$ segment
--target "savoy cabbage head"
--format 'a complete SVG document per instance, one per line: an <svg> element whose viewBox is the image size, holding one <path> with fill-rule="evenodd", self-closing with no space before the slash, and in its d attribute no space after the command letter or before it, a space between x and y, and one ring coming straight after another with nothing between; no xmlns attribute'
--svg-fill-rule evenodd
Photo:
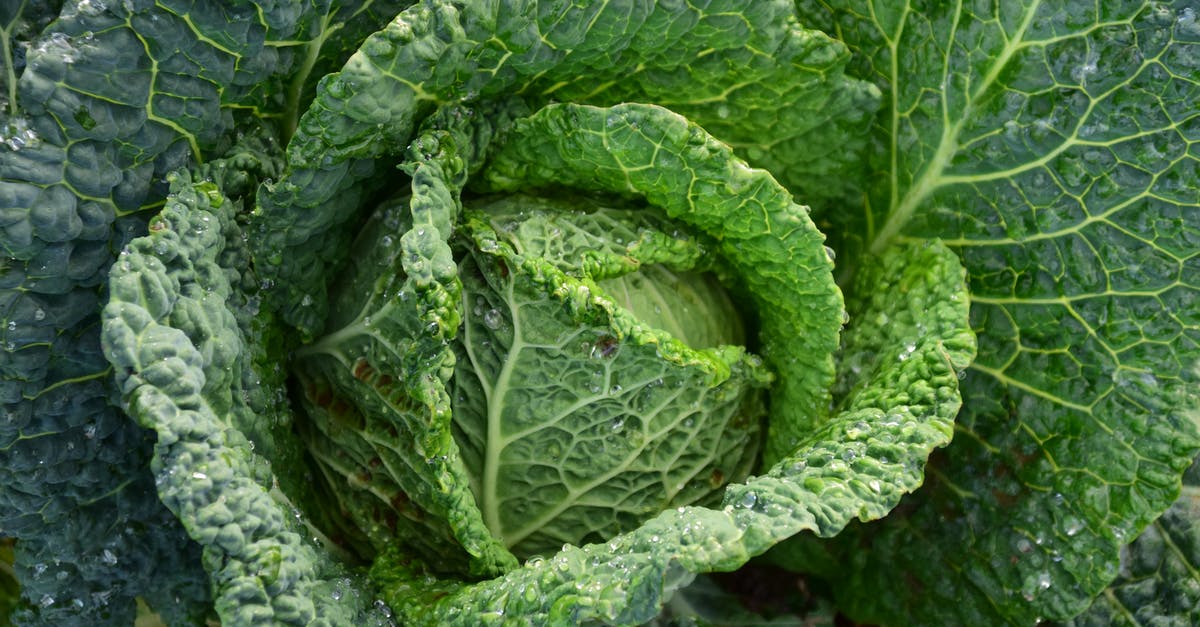
<svg viewBox="0 0 1200 627"><path fill-rule="evenodd" d="M4 111L0 116L0 300L4 311L0 429L0 616L19 624L127 624L150 612L169 624L555 624L746 620L747 612L706 613L703 598L723 595L704 574L772 565L815 583L822 611L885 624L1196 621L1195 471L1200 340L1200 24L1193 1L1094 5L1003 3L967 7L907 2L384 1L287 3L83 0L6 3L0 10Z"/></svg>

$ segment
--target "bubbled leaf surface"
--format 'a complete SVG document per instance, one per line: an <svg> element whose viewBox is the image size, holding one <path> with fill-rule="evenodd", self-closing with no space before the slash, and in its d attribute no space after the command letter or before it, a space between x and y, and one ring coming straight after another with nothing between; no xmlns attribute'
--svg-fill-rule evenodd
<svg viewBox="0 0 1200 627"><path fill-rule="evenodd" d="M865 235L855 251L878 251L896 239L940 237L957 251L968 271L979 356L967 373L956 441L933 473L933 486L912 499L905 513L869 532L869 545L840 589L862 618L903 622L978 623L1072 617L1118 573L1119 549L1170 505L1197 447L1196 366L1200 328L1196 282L1200 227L1196 191L1200 186L1196 102L1200 92L1200 25L1195 2L1003 3L991 6L799 2L802 15L837 35L855 51L858 73L876 82L885 95L868 212L846 220L844 228ZM894 571L911 574L899 586Z"/></svg>
<svg viewBox="0 0 1200 627"><path fill-rule="evenodd" d="M234 290L225 267L227 243L242 238L232 223L236 206L211 183L193 184L185 172L173 175L173 193L163 211L151 222L149 235L131 240L114 265L109 282L110 300L103 312L103 343L128 412L143 426L157 433L152 466L160 498L202 547L204 563L210 573L217 613L226 624L343 624L362 612L360 595L330 595L333 584L320 580L331 571L325 556L303 538L290 509L272 495L271 464L255 454L245 434L257 432L258 416L246 387L251 355L234 313L225 304Z"/></svg>
<svg viewBox="0 0 1200 627"><path fill-rule="evenodd" d="M1085 626L1120 625L1124 626L1157 625L1183 626L1196 624L1200 619L1200 464L1194 464L1184 476L1184 487L1180 497L1165 514L1152 524L1131 544L1122 550L1118 578L1084 613L1070 621L1070 625Z"/></svg>
<svg viewBox="0 0 1200 627"><path fill-rule="evenodd" d="M141 593L170 620L200 620L207 594L194 547L158 501L147 465L151 449L145 432L111 405L116 396L100 346L98 316L105 275L122 243L145 229L145 218L134 213L166 192L159 180L171 169L224 147L235 123L231 111L236 107L264 115L281 112L289 105L275 98L302 58L315 60L341 56L345 51L322 47L327 27L362 33L380 18L370 4L389 14L397 9L379 1L338 9L312 2L307 12L179 1L69 2L47 31L38 33L60 3L12 2L4 3L4 147L0 147L0 205L5 216L0 238L5 255L0 306L5 313L4 350L0 354L4 419L0 423L0 533L19 537L17 561L28 606L19 622L61 624L85 615L90 623L126 624L133 620L133 597Z"/></svg>
<svg viewBox="0 0 1200 627"><path fill-rule="evenodd" d="M420 623L457 624L500 623L509 616L522 616L537 624L575 624L588 621L616 624L638 624L652 619L672 591L689 582L695 572L732 570L788 537L807 530L826 537L838 533L852 518L871 519L887 514L903 494L920 486L925 462L932 448L947 443L960 402L957 373L969 363L975 348L967 317L966 293L962 268L953 252L936 244L891 248L861 278L870 293L902 291L911 301L886 298L859 301L851 319L874 320L883 314L897 321L884 331L866 324L859 334L886 339L873 362L859 364L863 381L843 401L843 410L808 435L792 452L762 475L727 487L721 508L683 507L663 512L635 530L599 544L566 547L552 558L532 560L504 577L466 586L447 580L432 582L415 577L400 563L381 559L372 570L389 603L406 619Z"/></svg>
<svg viewBox="0 0 1200 627"><path fill-rule="evenodd" d="M371 184L364 184L380 164L404 151L421 119L441 105L460 102L490 102L518 96L534 107L553 100L612 104L624 101L669 101L703 124L711 123L748 158L794 173L795 184L822 189L821 199L846 193L836 182L854 179L830 175L858 167L863 134L877 100L877 88L841 74L848 55L840 42L797 26L790 3L777 0L750 3L728 0L695 3L624 0L585 4L528 0L481 2L433 0L412 7L366 41L340 72L325 81L289 148L290 173L281 181L267 187L260 199L261 256L279 288L273 303L290 322L309 335L319 332L324 316L324 273L350 239L348 228Z"/></svg>

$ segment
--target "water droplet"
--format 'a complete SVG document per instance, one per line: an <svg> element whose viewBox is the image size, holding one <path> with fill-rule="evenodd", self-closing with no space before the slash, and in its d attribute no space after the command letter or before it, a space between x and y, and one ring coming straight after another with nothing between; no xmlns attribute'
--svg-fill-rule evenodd
<svg viewBox="0 0 1200 627"><path fill-rule="evenodd" d="M737 505L743 508L752 508L756 505L758 500L757 495L753 492L746 492L738 502Z"/></svg>
<svg viewBox="0 0 1200 627"><path fill-rule="evenodd" d="M483 316L483 322L489 329L496 330L500 328L503 322L503 318L500 312L495 309L489 309Z"/></svg>
<svg viewBox="0 0 1200 627"><path fill-rule="evenodd" d="M29 127L29 122L24 118L14 118L0 128L0 144L3 144L14 152L26 147L34 148L40 145L41 139L33 129ZM72 61L68 58L67 63Z"/></svg>

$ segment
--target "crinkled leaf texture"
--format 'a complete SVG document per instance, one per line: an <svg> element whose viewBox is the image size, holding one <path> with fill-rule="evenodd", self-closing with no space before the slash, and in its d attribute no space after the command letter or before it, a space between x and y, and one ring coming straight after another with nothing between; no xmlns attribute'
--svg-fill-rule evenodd
<svg viewBox="0 0 1200 627"><path fill-rule="evenodd" d="M145 231L148 214L139 210L160 205L166 190L161 178L182 164L221 152L234 137L235 111L285 119L303 106L312 68L341 63L360 39L407 3L379 0L356 3L307 2L300 12L292 5L144 0L55 2L30 0L0 2L4 113L0 114L0 247L4 252L0 282L3 346L0 356L0 535L17 537L16 566L26 604L13 619L22 624L129 624L135 619L135 597L142 597L170 622L204 621L211 602L196 548L157 497L149 470L150 437L115 406L118 395L100 347L99 315L108 270L124 243Z"/></svg>
<svg viewBox="0 0 1200 627"><path fill-rule="evenodd" d="M897 241L939 237L960 255L969 275L972 326L979 334L979 355L964 380L964 404L954 443L930 470L931 484L885 522L855 530L826 549L840 603L862 620L952 624L1029 623L1041 618L1067 619L1083 610L1119 573L1120 549L1164 511L1180 493L1179 478L1200 447L1197 386L1200 351L1200 213L1196 196L1200 181L1196 103L1200 97L1200 4L1187 2L1008 2L982 6L908 2L799 2L802 16L842 38L855 52L855 70L879 84L888 106L877 122L870 201L862 213L826 214L846 232L862 234L841 251L852 261Z"/></svg>
<svg viewBox="0 0 1200 627"><path fill-rule="evenodd" d="M279 494L271 463L254 452L250 436L261 434L266 411L254 396L262 392L263 378L254 372L253 353L245 344L246 334L227 302L235 298L237 268L246 266L246 258L227 255L243 238L234 220L238 205L221 194L216 183L192 181L185 171L172 175L172 192L163 211L150 224L150 234L130 241L110 273L110 299L103 311L103 344L129 414L157 434L152 466L159 495L203 549L204 565L211 575L217 613L228 624L344 624L362 619L369 600L360 593L334 593L340 573L330 554L309 542L287 498ZM271 450L279 450L280 442L270 442Z"/></svg>

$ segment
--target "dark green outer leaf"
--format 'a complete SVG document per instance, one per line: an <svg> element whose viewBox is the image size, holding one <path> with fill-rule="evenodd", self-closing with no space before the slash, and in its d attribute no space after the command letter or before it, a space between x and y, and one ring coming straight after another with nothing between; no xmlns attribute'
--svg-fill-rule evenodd
<svg viewBox="0 0 1200 627"><path fill-rule="evenodd" d="M1117 580L1082 614L1068 624L1082 627L1116 625L1129 626L1151 625L1184 627L1200 624L1200 463L1195 463L1185 475L1182 495L1169 510L1121 553L1121 565Z"/></svg>
<svg viewBox="0 0 1200 627"><path fill-rule="evenodd" d="M74 3L31 47L6 119L6 147L0 147L0 241L5 257L0 267L0 311L4 311L0 433L0 534L18 536L18 568L29 607L19 620L60 624L82 614L92 622L126 624L133 618L132 596L143 594L173 621L196 621L205 613L206 579L196 565L195 549L157 499L147 466L150 449L146 433L118 411L99 343L98 313L105 274L121 244L144 229L144 218L132 214L166 191L156 182L165 172L227 144L235 106L260 115L283 112L279 76L292 75L293 46L319 59L332 53L302 40L278 41L307 34L323 42L323 28L347 27L346 32L375 29L372 11L359 12L360 21L344 24L340 17L297 24L298 12L259 11L250 3L131 1ZM20 68L5 63L7 88Z"/></svg>
<svg viewBox="0 0 1200 627"><path fill-rule="evenodd" d="M1200 97L1200 4L1184 3L1000 3L986 8L931 3L801 3L803 10L854 48L861 71L879 84L890 103L879 123L871 212L850 224L866 233L861 249L879 250L898 237L939 237L959 251L970 276L973 324L980 336L979 357L967 375L957 441L934 472L935 486L911 499L909 513L872 528L871 551L860 550L849 582L839 587L859 616L873 620L972 624L1073 616L1118 574L1118 550L1173 502L1181 473L1197 451L1197 358L1200 354L1200 219L1196 191L1200 186L1200 120L1195 105ZM897 586L896 570L910 574Z"/></svg>

